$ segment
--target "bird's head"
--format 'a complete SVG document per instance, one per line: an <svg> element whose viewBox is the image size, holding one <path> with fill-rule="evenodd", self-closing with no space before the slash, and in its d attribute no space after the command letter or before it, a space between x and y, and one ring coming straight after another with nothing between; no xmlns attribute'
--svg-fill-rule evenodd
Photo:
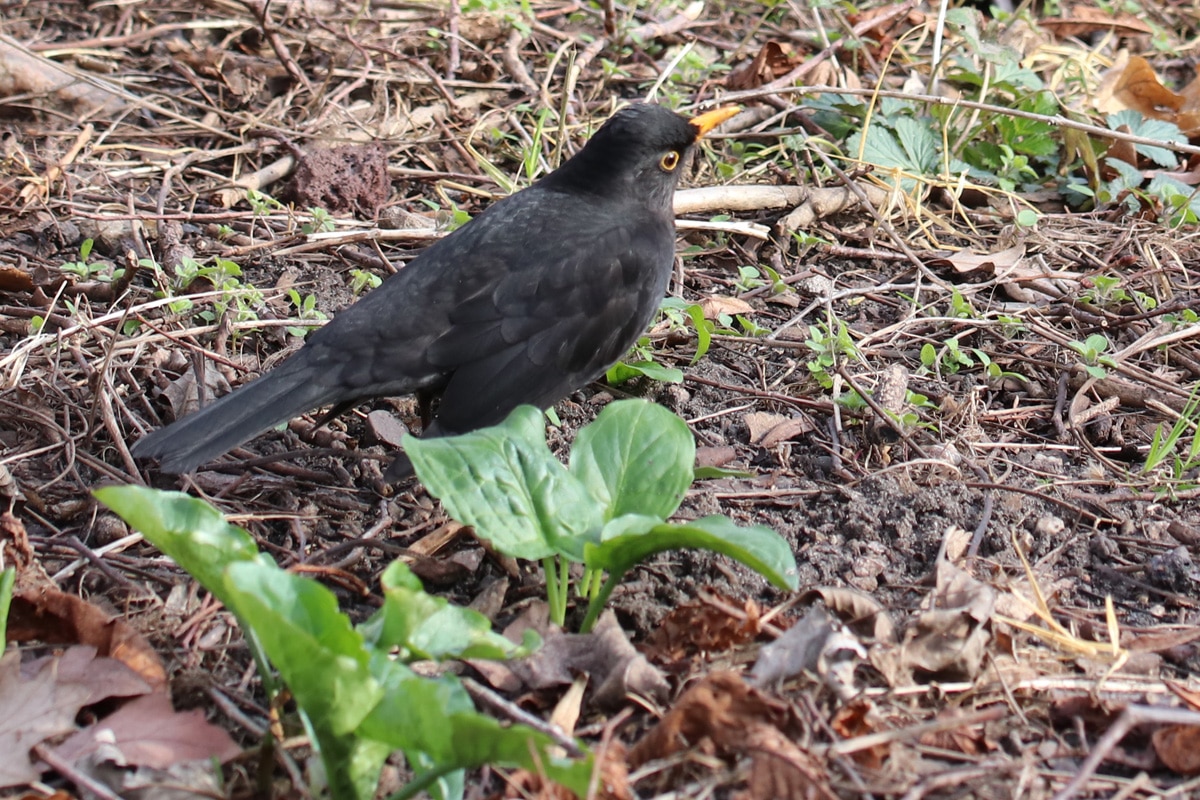
<svg viewBox="0 0 1200 800"><path fill-rule="evenodd" d="M654 210L670 211L672 197L688 154L693 145L713 128L737 113L737 107L721 107L690 120L661 106L639 102L621 109L606 122L576 155L543 181L550 187L559 184L591 193L627 199Z"/></svg>

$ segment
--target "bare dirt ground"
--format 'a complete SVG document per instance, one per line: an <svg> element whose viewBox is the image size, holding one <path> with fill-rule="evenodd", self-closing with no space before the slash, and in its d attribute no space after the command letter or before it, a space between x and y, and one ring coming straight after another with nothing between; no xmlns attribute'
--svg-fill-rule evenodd
<svg viewBox="0 0 1200 800"><path fill-rule="evenodd" d="M561 451L613 396L650 396L690 422L703 464L737 472L695 483L681 515L723 514L776 529L795 549L802 592L786 597L737 564L696 552L672 553L644 565L612 599L620 623L670 679L667 696L604 709L585 704L577 732L593 743L616 718L615 738L632 745L691 685L756 662L762 647L816 604L830 608L862 649L847 680L819 665L758 688L783 710L794 775L772 790L754 778L768 768L716 739L667 767L635 773L630 789L642 797L1049 797L1063 790L1124 710L1197 703L1200 497L1194 463L1178 475L1142 469L1157 429L1173 425L1200 384L1197 323L1169 325L1164 317L1200 307L1195 230L1105 210L1080 214L1042 196L1037 226L1017 227L1006 203L951 204L936 190L917 203L889 198L815 214L799 238L779 225L791 208L705 204L688 218L717 221L716 230L681 229L678 297L754 323L717 332L699 361L694 327L664 319L649 336L654 360L684 370L682 385L638 379L613 387L593 385L561 403L550 443ZM20 46L34 73L0 104L0 435L9 504L55 586L110 611L145 635L166 663L175 707L198 708L248 748L257 740L242 721L269 718L236 627L180 572L90 497L94 487L121 482L184 489L207 499L249 530L280 564L322 576L357 620L372 611L379 571L403 555L434 592L485 609L501 628L542 592L538 570L496 558L466 533L430 544L448 520L416 481L385 486L390 420L415 421L410 399L381 400L321 429L308 417L258 439L196 475L177 480L129 457L129 444L173 418L188 385L219 393L262 372L299 344L304 331L398 268L457 213L473 213L574 150L620 102L643 98L670 65L657 99L678 106L720 99L729 68L749 64L769 40L795 46L798 66L822 51L809 12L754 3L711 5L690 19L679 3L616 10L620 31L606 33L602 11L585 3L479 4L204 3L68 4L0 3L0 47ZM773 93L761 77L742 81L744 113L707 142L685 185L841 185L797 138L818 133L796 95ZM1200 789L1149 722L1104 750L1076 797L1198 796ZM229 795L249 795L257 750L227 766ZM854 394L882 400L899 385L898 431L875 408L842 402ZM92 79L47 95L47 58ZM1096 275L1120 274L1127 299L1095 303ZM913 7L884 36L891 44L934 20ZM1107 340L1103 363L1074 346L1097 334ZM557 701L544 691L521 697L538 714ZM842 322L853 347L820 344ZM824 386L813 371L821 352L831 353ZM907 75L893 65L882 83L899 89ZM845 81L851 57L821 80ZM1033 270L1026 280L1004 278L1004 267ZM963 268L960 254L998 254ZM474 797L500 784L487 772ZM733 227L757 222L765 239ZM1050 619L1031 610L1040 591ZM247 188L281 201L247 200Z"/></svg>

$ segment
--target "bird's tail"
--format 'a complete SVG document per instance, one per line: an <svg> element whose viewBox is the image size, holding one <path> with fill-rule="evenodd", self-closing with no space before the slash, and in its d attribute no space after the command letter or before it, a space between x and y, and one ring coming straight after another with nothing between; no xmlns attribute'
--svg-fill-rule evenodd
<svg viewBox="0 0 1200 800"><path fill-rule="evenodd" d="M305 412L335 401L336 390L316 375L316 370L297 356L275 370L160 430L153 432L137 442L130 452L137 457L158 457L162 471L173 474L188 472L278 424Z"/></svg>

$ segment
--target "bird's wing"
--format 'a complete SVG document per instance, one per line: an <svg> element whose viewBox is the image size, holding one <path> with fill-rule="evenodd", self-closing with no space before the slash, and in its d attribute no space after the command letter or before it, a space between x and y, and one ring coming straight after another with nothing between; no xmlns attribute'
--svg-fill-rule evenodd
<svg viewBox="0 0 1200 800"><path fill-rule="evenodd" d="M425 357L448 373L438 412L438 429L443 432L460 432L499 422L516 406L527 402L543 408L597 377L627 351L644 329L663 296L671 269L674 242L669 228L648 220L646 225L626 220L608 230L590 233L586 242L565 240L551 247L510 256L537 262L510 270L498 284L465 300L452 311L450 328L429 345Z"/></svg>
<svg viewBox="0 0 1200 800"><path fill-rule="evenodd" d="M400 272L312 335L296 358L304 360L322 384L337 387L338 400L347 401L426 390L441 394L439 429L459 433L498 422L520 403L546 406L599 375L632 345L657 307L669 278L674 246L670 218L654 218L591 205L587 198L540 191L535 187L492 207L473 223L429 248Z"/></svg>

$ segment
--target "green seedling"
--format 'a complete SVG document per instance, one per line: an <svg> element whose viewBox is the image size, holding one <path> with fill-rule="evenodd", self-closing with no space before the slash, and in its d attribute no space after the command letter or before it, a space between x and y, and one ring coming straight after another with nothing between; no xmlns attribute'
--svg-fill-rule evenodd
<svg viewBox="0 0 1200 800"><path fill-rule="evenodd" d="M247 189L246 198L255 216L265 216L276 210L280 210L284 208L283 204L269 195L258 191L254 189Z"/></svg>
<svg viewBox="0 0 1200 800"><path fill-rule="evenodd" d="M403 751L414 778L392 798L403 800L423 791L440 800L454 800L464 795L464 770L487 764L521 767L544 774L584 797L591 772L591 758L571 762L556 755L550 737L522 725L504 726L477 711L459 678L448 672L432 678L416 674L408 665L413 661L455 658L500 659L526 656L538 641L531 635L519 647L491 630L489 621L481 615L425 593L419 581L401 561L388 566L382 577L383 607L357 627L338 607L335 594L315 580L283 570L259 550L248 533L226 522L216 508L184 494L130 486L97 489L95 496L188 572L237 618L272 706L278 704L285 684L323 765L326 785L309 792L339 800L369 800L376 795L382 765L393 751Z"/></svg>
<svg viewBox="0 0 1200 800"><path fill-rule="evenodd" d="M93 280L105 283L120 279L125 273L124 268L114 268L110 265L102 262L88 262L94 245L94 239L88 238L81 243L79 251L79 260L62 264L61 269L78 277L83 280Z"/></svg>
<svg viewBox="0 0 1200 800"><path fill-rule="evenodd" d="M335 225L332 217L328 211L319 207L311 207L307 210L311 216L311 220L301 225L301 230L305 235L309 235L319 232L327 232L335 230Z"/></svg>
<svg viewBox="0 0 1200 800"><path fill-rule="evenodd" d="M232 312L235 323L258 320L257 308L263 303L262 294L255 287L241 283L242 272L240 266L232 260L214 256L212 263L203 263L185 256L177 268L175 280L170 282L168 289L170 295L181 293L197 280L204 279L222 294L214 300L212 309L200 311L196 316L209 323L214 323L228 312Z"/></svg>
<svg viewBox="0 0 1200 800"><path fill-rule="evenodd" d="M0 654L3 654L6 641L6 630L13 589L15 584L15 568L9 567L0 572Z"/></svg>
<svg viewBox="0 0 1200 800"><path fill-rule="evenodd" d="M423 440L408 436L403 444L424 487L441 500L448 513L506 555L543 562L552 621L565 623L570 564L581 563L585 573L578 587L587 604L580 631L590 631L612 592L630 568L657 552L681 548L709 549L741 561L781 589L797 586L795 559L785 540L764 526L739 527L720 515L684 522L670 522L694 477L695 443L686 423L664 408L640 399L609 403L597 420L580 431L565 467L546 446L544 415L532 406L519 406L502 424L460 436Z"/></svg>
<svg viewBox="0 0 1200 800"><path fill-rule="evenodd" d="M350 271L351 281L351 291L356 296L360 295L367 288L374 289L381 285L383 279L379 276L369 271L361 269L354 269Z"/></svg>
<svg viewBox="0 0 1200 800"><path fill-rule="evenodd" d="M921 348L920 359L923 367L933 371L938 371L949 374L956 374L964 368L970 368L976 366L976 361L970 352L963 350L957 338L949 338L940 349L931 343L927 343Z"/></svg>
<svg viewBox="0 0 1200 800"><path fill-rule="evenodd" d="M1108 339L1101 334L1092 334L1083 341L1074 340L1068 343L1068 346L1083 358L1084 366L1089 375L1095 378L1103 378L1108 374L1104 367L1115 368L1118 364L1109 356L1103 355L1110 345Z"/></svg>
<svg viewBox="0 0 1200 800"><path fill-rule="evenodd" d="M308 325L288 326L286 329L289 334L299 337L303 337L319 322L328 319L327 315L316 308L316 296L311 294L302 298L294 288L288 290L287 294L289 299L296 310L298 318L302 321L311 321L315 324Z"/></svg>
<svg viewBox="0 0 1200 800"><path fill-rule="evenodd" d="M814 353L814 357L808 361L806 365L809 371L824 389L833 388L833 375L836 371L836 365L840 359L857 359L861 357L845 323L839 320L833 323L825 322L809 326L809 338L804 344Z"/></svg>

